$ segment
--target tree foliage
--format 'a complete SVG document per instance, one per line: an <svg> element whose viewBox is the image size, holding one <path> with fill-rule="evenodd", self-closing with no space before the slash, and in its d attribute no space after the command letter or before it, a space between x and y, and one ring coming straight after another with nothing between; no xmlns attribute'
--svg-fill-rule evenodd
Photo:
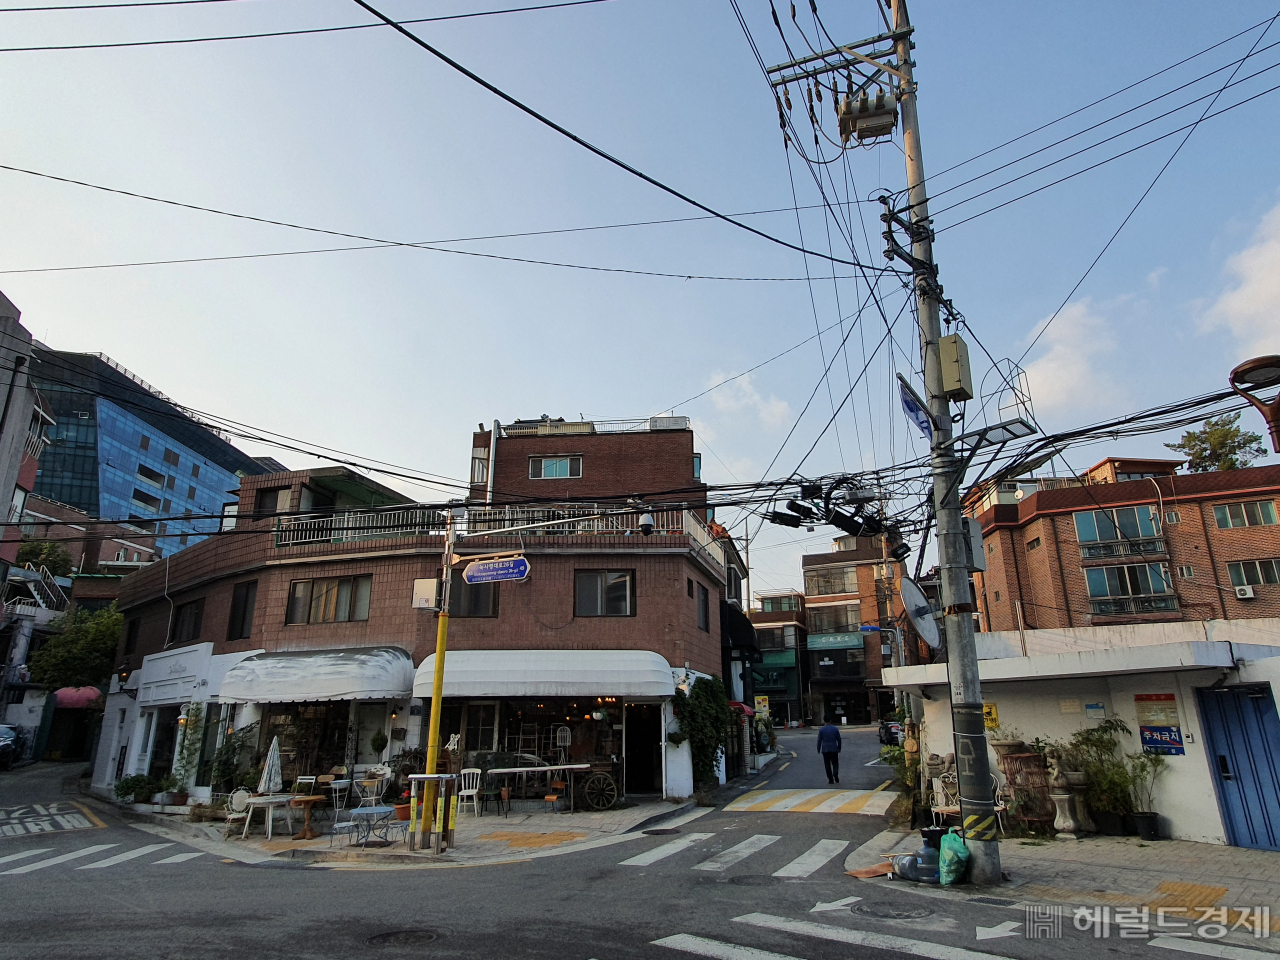
<svg viewBox="0 0 1280 960"><path fill-rule="evenodd" d="M24 540L19 548L16 562L19 567L29 563L38 568L44 566L55 576L69 576L73 569L72 556L66 548L54 541Z"/></svg>
<svg viewBox="0 0 1280 960"><path fill-rule="evenodd" d="M113 604L109 607L93 612L76 609L51 623L51 627L62 631L50 637L30 658L29 664L33 680L51 688L97 686L107 681L113 669L115 654L121 634L124 619Z"/></svg>
<svg viewBox="0 0 1280 960"><path fill-rule="evenodd" d="M1188 458L1188 470L1193 473L1241 469L1249 466L1254 460L1267 456L1267 450L1262 446L1260 434L1242 430L1238 424L1240 412L1205 420L1202 430L1187 430L1177 444L1164 444L1169 449L1179 452Z"/></svg>
<svg viewBox="0 0 1280 960"><path fill-rule="evenodd" d="M694 781L695 785L716 780L716 762L726 742L730 718L730 710L724 688L719 678L703 678L696 679L687 694L677 687L674 702L674 710L681 732L690 744Z"/></svg>

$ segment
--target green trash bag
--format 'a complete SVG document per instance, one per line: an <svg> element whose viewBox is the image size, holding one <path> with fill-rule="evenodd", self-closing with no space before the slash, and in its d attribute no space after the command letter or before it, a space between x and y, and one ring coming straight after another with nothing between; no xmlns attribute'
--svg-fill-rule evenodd
<svg viewBox="0 0 1280 960"><path fill-rule="evenodd" d="M941 885L952 885L965 882L970 854L963 839L954 827L952 830L942 836L940 842L939 877Z"/></svg>

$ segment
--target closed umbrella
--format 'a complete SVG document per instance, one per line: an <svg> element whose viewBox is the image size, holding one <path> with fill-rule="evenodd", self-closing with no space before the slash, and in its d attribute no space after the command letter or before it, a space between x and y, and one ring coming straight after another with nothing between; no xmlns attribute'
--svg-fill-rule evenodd
<svg viewBox="0 0 1280 960"><path fill-rule="evenodd" d="M280 792L283 787L280 748L278 736L273 739L264 763L263 772L258 785L258 794L271 794Z"/></svg>

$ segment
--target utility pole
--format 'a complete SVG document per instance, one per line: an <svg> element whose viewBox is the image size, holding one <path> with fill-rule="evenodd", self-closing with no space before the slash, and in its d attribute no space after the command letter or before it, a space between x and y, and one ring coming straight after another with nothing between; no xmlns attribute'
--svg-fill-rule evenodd
<svg viewBox="0 0 1280 960"><path fill-rule="evenodd" d="M966 533L959 498L961 464L952 447L952 418L949 400L944 393L940 353L940 298L933 261L932 241L911 55L911 28L905 0L891 0L897 67L901 77L898 85L908 189L916 291L927 403L933 422L932 455L933 489L942 597L948 643L948 663L962 827L971 855L971 880L978 885L996 885L1002 880L993 793L982 709L982 701L972 615L975 608L970 591L965 546Z"/></svg>

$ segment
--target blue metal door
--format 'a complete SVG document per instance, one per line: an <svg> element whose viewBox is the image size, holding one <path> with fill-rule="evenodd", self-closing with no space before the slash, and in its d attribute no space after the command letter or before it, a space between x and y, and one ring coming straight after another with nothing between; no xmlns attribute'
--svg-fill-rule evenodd
<svg viewBox="0 0 1280 960"><path fill-rule="evenodd" d="M1230 845L1280 851L1280 755L1280 718L1269 685L1203 688L1198 691L1207 749Z"/></svg>

